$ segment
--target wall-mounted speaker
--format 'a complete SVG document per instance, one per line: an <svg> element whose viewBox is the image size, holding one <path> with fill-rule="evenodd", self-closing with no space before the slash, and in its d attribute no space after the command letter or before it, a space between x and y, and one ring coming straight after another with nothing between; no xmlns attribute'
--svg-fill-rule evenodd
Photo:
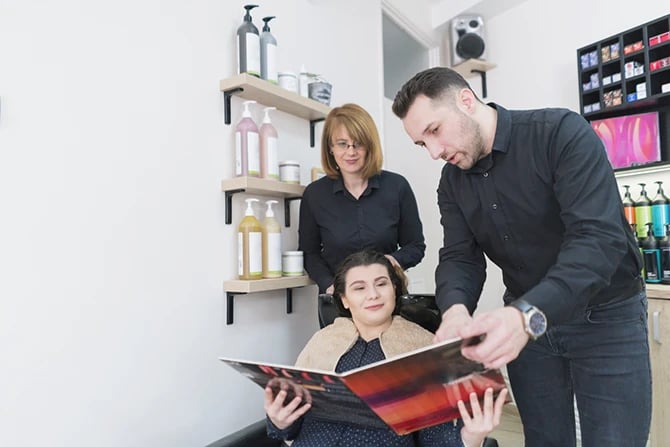
<svg viewBox="0 0 670 447"><path fill-rule="evenodd" d="M460 15L451 20L451 60L452 66L457 65L470 58L486 60L486 50L483 18L478 15Z"/></svg>

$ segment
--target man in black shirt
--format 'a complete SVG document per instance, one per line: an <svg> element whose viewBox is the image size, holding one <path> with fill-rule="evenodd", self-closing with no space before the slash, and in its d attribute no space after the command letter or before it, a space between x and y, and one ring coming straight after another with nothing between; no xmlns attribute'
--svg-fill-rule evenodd
<svg viewBox="0 0 670 447"><path fill-rule="evenodd" d="M651 413L651 382L647 336L646 296L640 275L641 261L635 240L624 216L616 182L601 142L582 117L565 109L509 111L498 105L481 103L464 79L452 70L440 67L422 71L404 85L393 103L393 112L402 119L406 131L416 144L427 148L432 158L445 160L437 195L445 239L436 271L436 297L444 318L436 336L437 340L486 334L485 340L477 346L462 349L465 356L494 368L506 365L524 427L526 446L575 446L574 398L578 406L583 446L644 446L648 437ZM506 307L473 315L486 277L486 255L502 269Z"/></svg>

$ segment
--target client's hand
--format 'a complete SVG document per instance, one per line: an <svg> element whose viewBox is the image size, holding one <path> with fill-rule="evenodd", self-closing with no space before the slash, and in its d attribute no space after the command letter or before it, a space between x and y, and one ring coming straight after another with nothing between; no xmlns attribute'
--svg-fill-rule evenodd
<svg viewBox="0 0 670 447"><path fill-rule="evenodd" d="M502 389L494 404L493 399L493 388L488 388L485 393L484 398L484 407L482 411L476 393L470 393L470 402L472 414L469 413L463 401L458 401L458 406L464 425L461 431L462 440L466 447L480 447L484 439L500 422L502 410L507 394L507 389Z"/></svg>
<svg viewBox="0 0 670 447"><path fill-rule="evenodd" d="M272 422L278 429L282 430L287 428L303 415L312 407L309 401L301 406L302 397L298 395L285 405L284 402L288 394L285 389L280 390L275 396L272 388L268 385L265 389L264 408L266 413Z"/></svg>

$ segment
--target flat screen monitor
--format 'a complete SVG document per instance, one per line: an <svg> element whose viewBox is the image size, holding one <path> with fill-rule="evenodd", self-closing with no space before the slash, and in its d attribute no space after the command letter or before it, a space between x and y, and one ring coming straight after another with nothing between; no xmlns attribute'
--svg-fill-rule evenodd
<svg viewBox="0 0 670 447"><path fill-rule="evenodd" d="M649 112L590 121L591 126L602 141L613 168L618 169L640 166L647 164L661 161L661 150L659 126L659 112Z"/></svg>

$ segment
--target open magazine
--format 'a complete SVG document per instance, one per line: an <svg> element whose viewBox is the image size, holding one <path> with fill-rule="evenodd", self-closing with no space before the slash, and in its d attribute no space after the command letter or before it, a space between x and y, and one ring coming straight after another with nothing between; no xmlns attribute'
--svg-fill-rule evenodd
<svg viewBox="0 0 670 447"><path fill-rule="evenodd" d="M296 395L302 396L303 400L311 402L310 417L333 422L342 422L369 427L383 427L385 423L398 434L402 435L427 427L446 422L461 417L456 403L461 399L469 410L469 393L476 392L482 406L484 392L489 387L494 389L494 399L506 385L500 370L485 369L482 364L467 359L461 355L461 346L477 343L479 338L468 339L452 339L342 373L226 358L220 359L263 388L269 385L276 393L281 389L288 390L287 403Z"/></svg>

